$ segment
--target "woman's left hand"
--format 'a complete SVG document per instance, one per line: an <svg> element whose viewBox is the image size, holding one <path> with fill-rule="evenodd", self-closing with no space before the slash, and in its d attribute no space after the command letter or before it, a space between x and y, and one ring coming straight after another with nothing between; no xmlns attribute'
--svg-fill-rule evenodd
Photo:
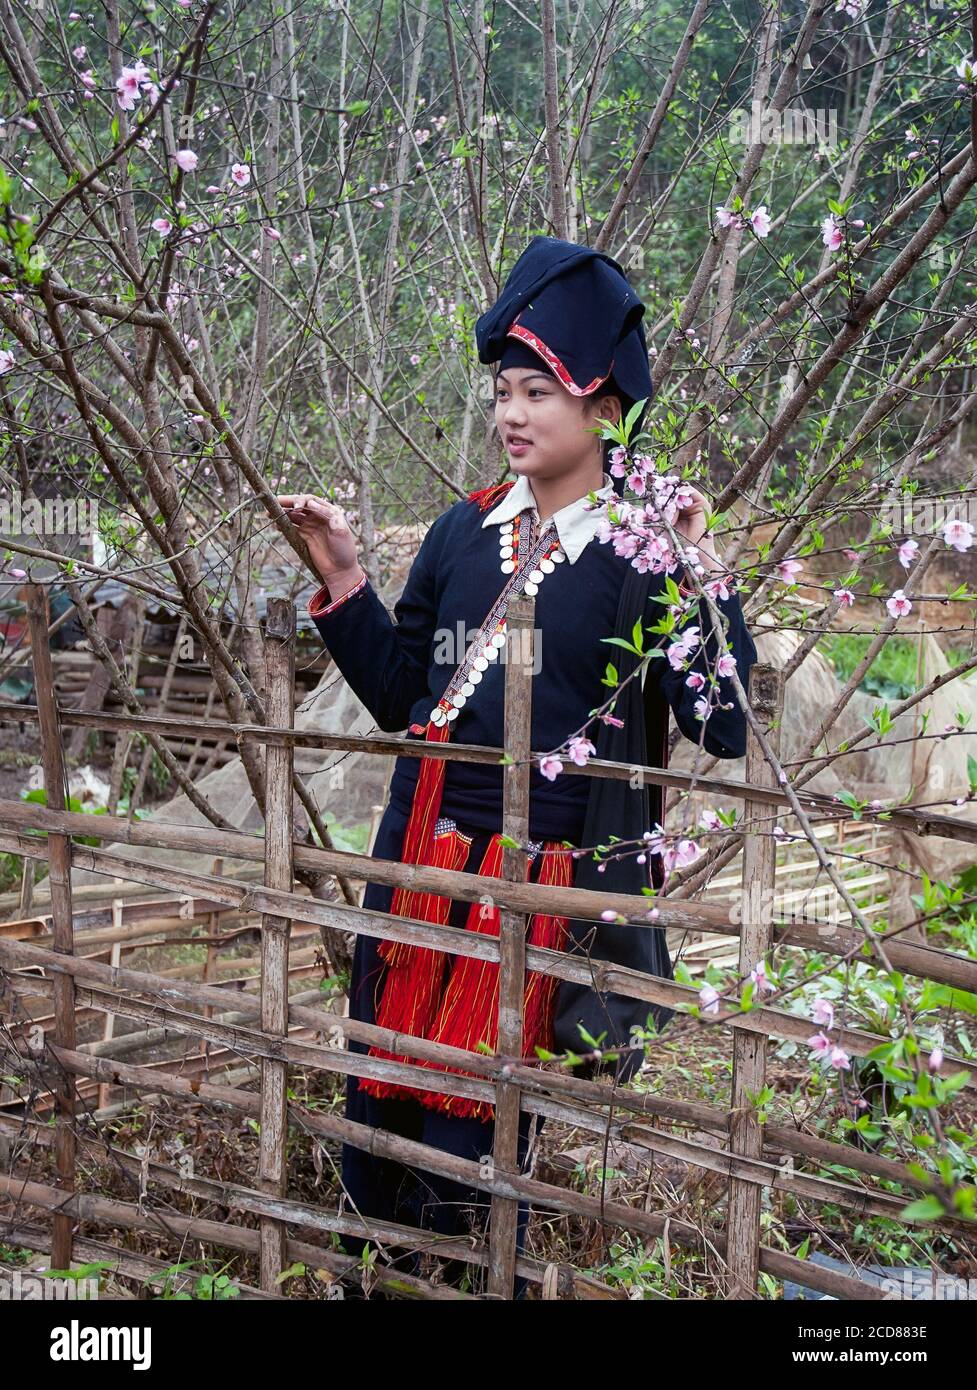
<svg viewBox="0 0 977 1390"><path fill-rule="evenodd" d="M724 568L716 550L714 540L706 531L708 502L704 494L693 486L688 488L693 500L691 506L679 512L674 525L675 531L697 550L700 561L707 571L718 571Z"/></svg>
<svg viewBox="0 0 977 1390"><path fill-rule="evenodd" d="M703 493L692 486L688 490L693 499L693 504L680 512L674 524L675 531L686 539L689 544L698 546L706 530L707 500Z"/></svg>

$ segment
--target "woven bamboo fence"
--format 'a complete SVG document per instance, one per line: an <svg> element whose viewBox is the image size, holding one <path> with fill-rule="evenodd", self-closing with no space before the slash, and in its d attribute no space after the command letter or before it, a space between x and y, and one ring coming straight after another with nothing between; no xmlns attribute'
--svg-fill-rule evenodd
<svg viewBox="0 0 977 1390"><path fill-rule="evenodd" d="M511 1298L516 1274L538 1284L543 1298L617 1298L623 1294L568 1266L543 1264L516 1250L518 1201L711 1255L729 1298L757 1298L760 1272L844 1299L882 1298L878 1288L762 1243L760 1214L764 1188L892 1220L929 1185L900 1163L857 1147L760 1120L754 1100L765 1084L767 1039L806 1041L813 1026L803 1017L767 1004L723 1011L707 1024L728 1032L733 1062L730 1109L586 1079L522 1054L522 1003L526 968L671 1008L697 1002L697 990L659 977L525 945L526 916L535 910L598 922L607 908L646 926L649 899L527 883L523 850L507 848L500 879L404 864L293 842L293 754L296 746L498 763L498 750L387 737L360 738L293 731L295 609L282 599L270 603L264 636L270 725L60 710L54 693L44 590L30 585L29 600L37 706L0 705L0 719L39 724L48 804L0 801L0 851L48 861L50 916L0 927L0 1024L28 1094L0 1093L0 1203L7 1239L50 1251L56 1269L78 1260L109 1259L120 1274L148 1278L166 1263L116 1248L97 1228L156 1233L178 1250L188 1241L259 1257L260 1286L241 1290L255 1299L282 1297L279 1275L292 1262L304 1262L336 1283L359 1276L361 1262L335 1249L334 1235L365 1237L384 1248L431 1252L487 1271L488 1297ZM75 727L176 738L210 736L266 748L265 836L67 812L64 808L63 731ZM500 962L499 1045L496 1055L464 1052L338 1016L317 991L290 993L290 978L309 971L308 935L335 929ZM484 1238L466 1242L288 1197L286 1149L290 1132L319 1144L341 1142L464 1183L489 1197L491 1216ZM630 1145L648 1160L676 1159L728 1181L725 1227L708 1230L658 1212L581 1193L520 1173L516 1160L519 1120L524 1111ZM743 978L779 944L849 958L865 947L858 928L750 915L757 888L774 891L777 870L771 818L786 811L788 801L751 729L745 780L697 778L696 788L744 798L741 912L731 915L728 904L658 897L658 926L738 941L738 971ZM466 1070L438 1075L438 1089L496 1104L492 1162L475 1164L413 1140L305 1107L289 1096L290 1067L430 1085L428 1069L346 1050L348 1039ZM109 1143L92 1123L93 1099L112 1088L248 1116L260 1126L259 1167L250 1186L220 1181ZM366 910L356 900L322 901L294 891L298 868L327 872L339 879L415 887L471 902L489 895L501 910L499 938ZM512 760L504 781L503 833L522 845L528 837L533 600L524 597L510 605L510 630L521 629L520 658L506 664L505 745ZM208 964L201 970L140 971L121 964L120 948L137 940L164 941L199 918L208 924ZM889 935L882 940L893 969L969 991L977 991L977 962ZM72 868L124 879L173 898L91 911L72 901ZM153 1212L143 1196L151 1187L201 1198L257 1220L257 1227ZM217 958L221 917L258 944L257 977L223 982ZM762 666L751 673L750 705L775 753L783 701L782 676ZM139 1184L140 1201L129 1203L85 1190L81 1176L91 1160L109 1160ZM376 1285L396 1296L456 1300L469 1295L376 1262ZM198 1068L124 1060L134 1043L183 1038L202 1051ZM892 818L920 833L977 841L977 828L950 818L897 810ZM179 866L181 852L247 862L254 874L195 873ZM837 1043L862 1057L882 1040L864 1029L838 1028ZM821 825L844 814L830 798L801 793L804 810ZM634 767L594 759L566 775L633 777ZM246 1056L257 1092L210 1073ZM168 862L144 862L102 849L104 843L165 850ZM98 1015L106 1020L101 1042L77 1045L77 1024ZM54 1179L39 1183L31 1159L41 1145L53 1148ZM689 775L648 766L647 779L672 787L689 786ZM972 1235L972 1226L948 1213L925 1228ZM949 1060L977 1088L977 1063L955 1056ZM115 1018L136 1026L135 1034L113 1038ZM839 1165L858 1179L838 1179ZM97 833L99 847L79 842Z"/></svg>

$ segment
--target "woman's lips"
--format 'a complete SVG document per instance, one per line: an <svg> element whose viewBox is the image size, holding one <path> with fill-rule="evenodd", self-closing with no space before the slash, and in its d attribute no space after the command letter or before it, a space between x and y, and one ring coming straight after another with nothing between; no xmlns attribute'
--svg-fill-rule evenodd
<svg viewBox="0 0 977 1390"><path fill-rule="evenodd" d="M514 439L510 439L507 447L509 452L518 456L526 452L528 448L532 447L531 441Z"/></svg>

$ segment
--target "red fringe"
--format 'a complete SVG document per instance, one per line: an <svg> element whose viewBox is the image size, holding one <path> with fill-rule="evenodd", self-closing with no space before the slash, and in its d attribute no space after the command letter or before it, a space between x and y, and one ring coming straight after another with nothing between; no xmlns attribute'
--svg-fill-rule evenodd
<svg viewBox="0 0 977 1390"><path fill-rule="evenodd" d="M514 484L511 480L468 493L468 500L476 502L480 510L484 512L501 500Z"/></svg>
<svg viewBox="0 0 977 1390"><path fill-rule="evenodd" d="M449 972L446 953L406 943L385 941L378 950L387 967L375 1019L378 1026L474 1052L481 1041L494 1051L497 1047L498 963L455 956ZM421 764L401 855L401 862L460 870L466 866L470 845L458 832L434 837L444 786L445 760L424 757ZM552 1050L552 1021L557 979L528 970L524 1002L523 1054L535 1059L537 1046ZM358 1077L358 1090L379 1098L411 1098L434 1110L492 1120L494 1105L418 1087ZM439 924L448 923L452 900L444 895L398 888L392 893L391 914ZM558 841L546 841L537 882L567 886L573 882L574 856ZM567 930L567 918L533 913L527 927L527 942L535 946L562 950ZM468 930L499 936L499 909L472 903L466 924ZM477 873L498 878L504 858L500 835L491 837ZM462 1069L408 1058L372 1045L368 1055L462 1075L475 1075ZM470 494L483 510L514 484L506 483ZM451 722L438 726L429 721L424 730L428 742L446 742L451 738Z"/></svg>
<svg viewBox="0 0 977 1390"><path fill-rule="evenodd" d="M414 961L389 974L377 1016L378 1024L474 1053L482 1042L494 1052L497 1047L499 972L498 963L457 956L444 985L444 953L409 946ZM524 1000L523 1055L535 1058L537 1046L551 1050L556 978L528 970ZM413 1098L428 1108L487 1121L495 1117L492 1103L415 1087L360 1078L358 1086L367 1093L380 1097ZM566 942L567 918L534 912L528 922L527 943L560 951ZM573 855L555 840L545 843L538 882L569 886L573 880ZM499 909L474 902L469 909L466 929L498 937L500 928ZM497 878L501 871L504 848L498 835L491 838L477 873ZM396 1059L435 1071L470 1076L477 1075L462 1068L400 1055ZM371 1046L370 1055L390 1058L396 1055Z"/></svg>

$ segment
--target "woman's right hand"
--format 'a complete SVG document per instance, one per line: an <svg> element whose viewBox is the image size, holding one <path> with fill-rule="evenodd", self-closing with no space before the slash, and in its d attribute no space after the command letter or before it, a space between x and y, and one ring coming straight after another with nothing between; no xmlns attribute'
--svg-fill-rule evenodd
<svg viewBox="0 0 977 1390"><path fill-rule="evenodd" d="M311 559L324 583L332 589L336 585L344 585L348 579L356 582L362 573L358 561L356 543L342 508L324 498L301 494L297 495L278 495L276 500L296 526L306 543Z"/></svg>

